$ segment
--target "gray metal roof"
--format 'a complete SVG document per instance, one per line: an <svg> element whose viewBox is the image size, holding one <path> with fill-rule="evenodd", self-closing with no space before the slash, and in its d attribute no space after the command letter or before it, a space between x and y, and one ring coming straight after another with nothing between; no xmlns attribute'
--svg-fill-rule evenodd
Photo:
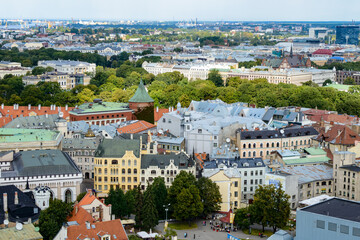
<svg viewBox="0 0 360 240"><path fill-rule="evenodd" d="M9 123L4 126L4 128L17 128L36 129L48 129L52 130L57 129L55 122L59 120L59 115L57 114L52 114L50 115L29 116L26 117L20 116L16 118Z"/></svg>
<svg viewBox="0 0 360 240"><path fill-rule="evenodd" d="M284 138L302 136L309 136L318 135L318 132L312 127L304 127L296 126L294 127L284 128L284 133L283 135L280 131L282 130L265 130L245 131L241 131L241 129L237 130L241 132L241 138L242 140L249 139L263 139L280 138Z"/></svg>
<svg viewBox="0 0 360 240"><path fill-rule="evenodd" d="M165 167L169 166L171 160L173 160L175 166L179 167L179 169L185 169L189 167L191 167L195 165L195 163L189 156L182 152L178 154L171 153L173 154L160 155L148 154L146 154L142 155L141 162L141 169L146 169L151 166L156 166L160 168L161 169L165 169Z"/></svg>
<svg viewBox="0 0 360 240"><path fill-rule="evenodd" d="M100 143L96 152L95 153L95 157L110 157L119 158L123 157L127 150L128 151L132 151L136 157L140 157L140 140L137 139L133 140L117 138L113 139L105 139Z"/></svg>
<svg viewBox="0 0 360 240"><path fill-rule="evenodd" d="M64 138L62 141L62 148L65 149L83 149L96 150L98 146L98 140L96 139L89 139L71 138Z"/></svg>

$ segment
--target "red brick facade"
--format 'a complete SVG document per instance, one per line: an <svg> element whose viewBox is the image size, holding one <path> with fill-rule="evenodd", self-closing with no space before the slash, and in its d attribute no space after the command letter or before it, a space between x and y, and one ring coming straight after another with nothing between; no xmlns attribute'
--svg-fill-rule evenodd
<svg viewBox="0 0 360 240"><path fill-rule="evenodd" d="M136 119L134 115L132 110L128 110L130 111L118 111L103 113L93 113L78 115L74 115L70 113L70 121L82 121L82 120L92 124L93 125L106 125L106 124L118 122L123 121L135 120Z"/></svg>

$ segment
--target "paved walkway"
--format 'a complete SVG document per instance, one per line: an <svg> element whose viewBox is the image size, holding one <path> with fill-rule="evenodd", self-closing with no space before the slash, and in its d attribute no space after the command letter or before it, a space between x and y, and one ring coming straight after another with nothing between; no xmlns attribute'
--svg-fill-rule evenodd
<svg viewBox="0 0 360 240"><path fill-rule="evenodd" d="M218 232L211 230L209 223L209 220L206 221L206 226L203 226L202 221L198 220L200 221L196 221L198 228L187 230L175 230L177 233L178 239L187 239L192 240L190 239L203 240L216 240L227 239L227 233L225 232ZM266 237L261 238L257 236L248 235L243 233L243 232L239 230L236 232L230 232L230 234L238 238L257 240L260 239L264 240ZM155 227L157 231L162 232L163 232L164 227L164 223L161 223ZM184 237L184 233L187 233L187 238ZM195 239L194 237L195 234Z"/></svg>

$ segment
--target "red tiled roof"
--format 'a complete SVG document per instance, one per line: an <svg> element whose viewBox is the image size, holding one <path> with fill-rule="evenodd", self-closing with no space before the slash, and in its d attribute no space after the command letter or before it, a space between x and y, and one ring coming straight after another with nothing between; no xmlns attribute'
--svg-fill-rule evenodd
<svg viewBox="0 0 360 240"><path fill-rule="evenodd" d="M82 224L86 222L87 221L91 223L95 222L94 221L93 216L78 204L76 205L75 205L72 212L71 213L71 218L70 216L67 220L68 222L75 221L79 224ZM77 214L76 212L76 208L78 209Z"/></svg>
<svg viewBox="0 0 360 240"><path fill-rule="evenodd" d="M319 49L317 50L311 54L315 55L328 55L332 56L333 53L332 50L328 49Z"/></svg>
<svg viewBox="0 0 360 240"><path fill-rule="evenodd" d="M319 115L329 114L330 112L326 110L310 109L302 112L306 115L314 116Z"/></svg>
<svg viewBox="0 0 360 240"><path fill-rule="evenodd" d="M137 133L157 127L155 125L150 123L143 120L141 120L131 124L130 124L126 126L119 128L117 130L120 134L123 133Z"/></svg>
<svg viewBox="0 0 360 240"><path fill-rule="evenodd" d="M203 168L204 160L206 160L207 156L207 154L205 153L195 153L195 157L197 161L201 168Z"/></svg>
<svg viewBox="0 0 360 240"><path fill-rule="evenodd" d="M55 106L52 111L50 107L46 106L42 106L41 105L40 110L38 106L26 106L19 106L15 110L14 106L3 106L5 107L0 107L0 112L2 117L0 117L0 127L2 127L13 120L14 119L21 116L25 117L30 116L36 116L48 114L58 114L60 110L63 114L63 118L66 119L69 117L69 111L70 111L75 107L68 107L65 111L65 107L61 107Z"/></svg>
<svg viewBox="0 0 360 240"><path fill-rule="evenodd" d="M87 230L86 223L79 225L68 226L67 232L68 240L77 240L80 235L84 238L87 237L91 239L99 239L100 234L102 236L108 234L111 236L111 239L115 239L114 235L115 235L117 240L127 240L128 238L122 225L120 219L116 219L116 220L107 221L103 222L91 223L90 229L88 229Z"/></svg>
<svg viewBox="0 0 360 240"><path fill-rule="evenodd" d="M221 218L220 217L220 221L226 223L230 223L230 216L232 212L232 211L230 208L229 212L227 212L225 217Z"/></svg>
<svg viewBox="0 0 360 240"><path fill-rule="evenodd" d="M334 125L326 132L322 130L319 134L316 139L319 141L324 140L322 141L333 143L331 144L351 145L355 145L356 141L360 141L360 139L359 135L348 127L347 126L339 125Z"/></svg>
<svg viewBox="0 0 360 240"><path fill-rule="evenodd" d="M89 191L80 201L78 204L80 205L78 206L88 205L92 203L96 198L94 194L90 194Z"/></svg>
<svg viewBox="0 0 360 240"><path fill-rule="evenodd" d="M154 122L156 122L162 117L164 113L168 113L169 111L169 109L155 109L154 112Z"/></svg>

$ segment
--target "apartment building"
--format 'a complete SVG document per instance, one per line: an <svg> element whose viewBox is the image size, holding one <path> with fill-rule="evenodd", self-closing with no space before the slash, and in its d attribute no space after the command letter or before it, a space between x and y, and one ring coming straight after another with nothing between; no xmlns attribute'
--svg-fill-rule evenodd
<svg viewBox="0 0 360 240"><path fill-rule="evenodd" d="M79 85L86 85L90 84L90 81L91 77L84 74L71 74L58 72L54 71L56 72L49 72L41 75L35 76L24 76L23 79L23 83L26 85L35 85L39 83L40 82L54 82L59 83L60 87L64 90L68 90L73 88Z"/></svg>
<svg viewBox="0 0 360 240"><path fill-rule="evenodd" d="M38 62L38 66L46 68L46 67L50 67L54 68L57 72L60 72L70 74L84 74L88 73L95 74L96 72L96 64L92 63L82 62L78 61L62 60L43 60L45 61L40 61Z"/></svg>

